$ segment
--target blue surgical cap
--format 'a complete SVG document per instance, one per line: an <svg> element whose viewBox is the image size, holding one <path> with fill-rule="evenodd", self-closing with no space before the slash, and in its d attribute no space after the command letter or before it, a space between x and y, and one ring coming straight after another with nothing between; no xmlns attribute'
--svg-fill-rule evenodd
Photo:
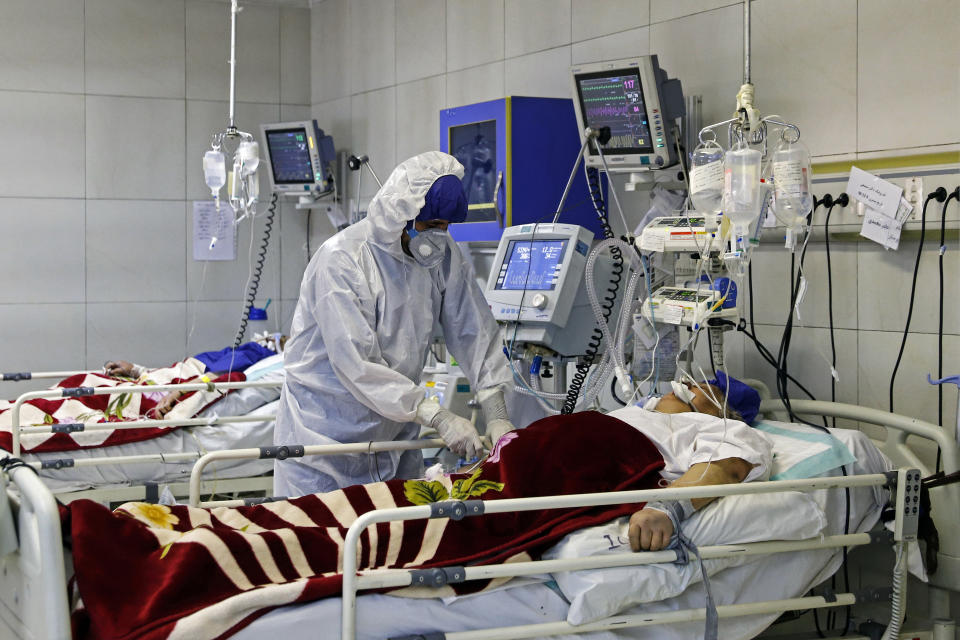
<svg viewBox="0 0 960 640"><path fill-rule="evenodd" d="M728 405L740 413L747 424L752 424L758 414L761 400L758 392L747 384L732 377L721 371L716 371L716 378L708 383L721 389L726 396Z"/></svg>
<svg viewBox="0 0 960 640"><path fill-rule="evenodd" d="M446 220L452 223L461 223L466 219L468 207L466 198L461 180L454 175L447 175L439 177L433 184L425 196L425 203L416 219L425 222L436 219Z"/></svg>

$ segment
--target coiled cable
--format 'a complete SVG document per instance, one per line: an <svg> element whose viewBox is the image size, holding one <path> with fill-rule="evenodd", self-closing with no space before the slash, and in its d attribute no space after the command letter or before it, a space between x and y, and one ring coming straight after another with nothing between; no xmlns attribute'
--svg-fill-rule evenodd
<svg viewBox="0 0 960 640"><path fill-rule="evenodd" d="M255 302L269 244L276 208L278 196L274 193L267 211L262 240L248 286L245 305L242 313L240 322L233 346L235 350L242 342L249 319L249 313Z"/></svg>
<svg viewBox="0 0 960 640"><path fill-rule="evenodd" d="M574 412L582 387L602 343L603 333L599 326L595 326L581 362L577 364L575 373L571 381L560 414L570 414ZM611 239L615 237L607 218L606 206L603 197L598 169L585 167L586 175L592 202L599 218L604 239ZM612 247L613 264L607 293L602 304L604 320L608 321L615 305L623 270L623 257L619 248Z"/></svg>
<svg viewBox="0 0 960 640"><path fill-rule="evenodd" d="M892 579L891 614L891 619L881 640L892 640L900 637L900 629L905 615L907 584L907 551L905 542L898 542L896 546L896 559Z"/></svg>

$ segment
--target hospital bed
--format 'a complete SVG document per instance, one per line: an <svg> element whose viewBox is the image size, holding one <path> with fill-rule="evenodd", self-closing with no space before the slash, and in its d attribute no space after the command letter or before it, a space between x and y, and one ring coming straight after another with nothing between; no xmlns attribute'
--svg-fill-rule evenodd
<svg viewBox="0 0 960 640"><path fill-rule="evenodd" d="M207 452L240 447L259 447L272 445L273 429L282 377L282 368L273 368L255 381L247 382L80 388L56 388L24 393L15 401L11 410L12 455L22 458L40 471L45 481L63 503L85 497L103 502L156 499L158 485L163 484L177 496L186 496L188 487L186 480L194 462ZM208 391L212 389L227 394L192 417L93 424L23 425L20 414L25 402L34 399L53 399L84 395L178 391ZM152 438L109 446L93 448L18 454L23 439L31 434L68 433L91 433L97 430L159 428L179 427ZM270 487L271 480L263 476L273 468L269 462L261 460L219 464L212 470L208 490L225 493L264 491ZM4 374L4 380L46 379L70 377L87 371L64 371L32 373Z"/></svg>
<svg viewBox="0 0 960 640"><path fill-rule="evenodd" d="M450 603L377 594L360 596L352 607L354 589L403 584L410 572L380 571L362 573L355 582L345 581L345 597L280 608L253 622L234 637L249 638L281 633L291 639L316 636L317 627L334 628L352 616L341 616L341 606L350 614L358 610L357 637L388 637L449 631L445 638L540 637L593 631L596 638L693 638L702 636L702 586L696 583L664 600L575 627L570 626L571 607L551 587L536 581L507 589L461 598ZM830 522L822 537L751 548L749 543L700 546L704 555L761 553L752 561L728 568L711 578L722 618L720 638L754 637L782 610L846 605L871 594L837 594L833 603L820 596L801 598L797 596L828 577L840 566L836 545L865 544L872 539L868 532L879 516L874 505L851 500L851 537L841 537L842 497L821 491L815 494ZM18 548L3 559L0 583L0 615L11 637L66 637L68 628L64 560L57 509L51 494L27 469L13 469L9 475L21 492L13 500L21 534ZM958 450L939 427L908 418L836 403L795 403L795 413L843 417L884 426L887 440L875 443L897 465L904 464L928 472L906 442L908 434L930 440L942 447L945 471L958 470ZM948 613L948 590L960 590L957 541L944 538L940 552L940 570L931 581L932 614L943 617ZM583 578L588 567L613 567L674 559L658 553L624 554L570 559L558 556L537 567L519 567L537 573L558 569L564 562L579 570L568 575ZM887 481L877 457L862 446L866 440L849 431L849 446L856 448L863 475L806 482L809 490L821 485L878 486ZM801 484L751 483L721 487L654 490L658 496L694 490L703 495L803 488ZM931 491L941 529L956 525L957 485ZM371 512L359 519L348 535L348 545L370 521L429 517L421 507L410 507L404 514ZM566 496L560 500L593 503L600 501L648 499L634 492L630 495ZM510 564L466 568L486 575L524 573ZM751 613L739 619L736 635L725 632L725 615ZM498 632L488 630L492 619L513 628ZM549 505L534 503L507 505L517 508L545 508ZM783 408L767 400L764 410ZM647 624L679 623L651 629ZM690 567L682 570L689 580L694 573ZM750 602L774 599L771 604L759 605ZM897 493L900 498L906 483L901 480ZM527 627L536 623L547 623L547 627Z"/></svg>

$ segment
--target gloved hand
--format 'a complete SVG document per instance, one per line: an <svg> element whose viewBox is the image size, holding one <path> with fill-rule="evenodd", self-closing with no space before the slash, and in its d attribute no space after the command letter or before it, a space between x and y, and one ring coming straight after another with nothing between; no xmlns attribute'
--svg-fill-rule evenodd
<svg viewBox="0 0 960 640"><path fill-rule="evenodd" d="M436 429L441 437L450 449L468 461L482 454L483 448L479 435L470 421L445 409L440 409L431 422L430 426Z"/></svg>
<svg viewBox="0 0 960 640"><path fill-rule="evenodd" d="M515 429L514 425L510 422L506 408L502 387L482 388L478 393L478 399L481 405L487 425L487 433L491 439L492 444L496 444L500 437L506 433Z"/></svg>
<svg viewBox="0 0 960 640"><path fill-rule="evenodd" d="M492 445L496 445L497 442L501 437L515 428L513 424L507 420L499 419L495 419L488 422L486 430L490 438Z"/></svg>
<svg viewBox="0 0 960 640"><path fill-rule="evenodd" d="M478 434L471 422L441 407L435 397L423 399L418 406L416 419L418 423L435 429L450 449L468 461L482 454L482 444Z"/></svg>

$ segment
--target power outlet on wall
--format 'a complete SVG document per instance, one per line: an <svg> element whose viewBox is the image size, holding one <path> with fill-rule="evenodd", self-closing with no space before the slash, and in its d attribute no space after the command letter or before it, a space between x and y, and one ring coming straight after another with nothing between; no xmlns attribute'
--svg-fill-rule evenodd
<svg viewBox="0 0 960 640"><path fill-rule="evenodd" d="M904 189L904 197L913 207L910 217L912 219L919 219L921 208L922 210L923 190L923 182L922 177L911 177L906 179Z"/></svg>

